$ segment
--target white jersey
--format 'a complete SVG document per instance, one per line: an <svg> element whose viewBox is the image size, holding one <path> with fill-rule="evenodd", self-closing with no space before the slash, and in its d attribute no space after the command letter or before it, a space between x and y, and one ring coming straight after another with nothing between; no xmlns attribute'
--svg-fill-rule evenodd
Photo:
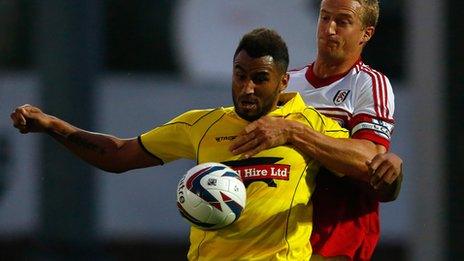
<svg viewBox="0 0 464 261"><path fill-rule="evenodd" d="M307 104L314 107L323 114L337 120L344 127L350 130L352 138L360 138L369 140L389 148L391 134L394 122L393 116L394 110L394 96L390 82L386 76L364 64L362 61L358 61L346 74L327 78L321 79L314 75L312 68L313 64L307 66L299 70L289 71L290 79L286 92L299 92L302 96Z"/></svg>

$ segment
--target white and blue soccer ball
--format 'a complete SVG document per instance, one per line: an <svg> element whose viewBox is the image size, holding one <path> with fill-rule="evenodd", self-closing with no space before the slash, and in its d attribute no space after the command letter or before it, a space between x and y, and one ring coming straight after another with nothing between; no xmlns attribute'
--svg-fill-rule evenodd
<svg viewBox="0 0 464 261"><path fill-rule="evenodd" d="M246 204L246 189L239 174L229 167L223 164L210 162L197 165L189 170L181 179L178 184L177 193L177 206L182 216L194 226L206 230L213 230L222 228L231 224L239 218Z"/></svg>

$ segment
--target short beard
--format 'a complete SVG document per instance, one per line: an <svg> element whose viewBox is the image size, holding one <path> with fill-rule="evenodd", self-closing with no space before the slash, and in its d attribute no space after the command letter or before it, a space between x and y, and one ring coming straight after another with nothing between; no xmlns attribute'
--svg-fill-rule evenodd
<svg viewBox="0 0 464 261"><path fill-rule="evenodd" d="M256 114L252 115L246 114L239 110L237 110L239 104L235 97L233 97L234 107L235 105L235 111L241 118L250 122L252 122L270 113L274 106L276 99L278 99L279 92L278 88L272 98L265 101L261 107L257 109Z"/></svg>

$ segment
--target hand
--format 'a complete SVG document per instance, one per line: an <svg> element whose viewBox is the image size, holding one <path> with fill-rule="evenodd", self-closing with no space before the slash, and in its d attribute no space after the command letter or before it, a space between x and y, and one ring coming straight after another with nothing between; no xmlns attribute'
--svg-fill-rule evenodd
<svg viewBox="0 0 464 261"><path fill-rule="evenodd" d="M370 183L376 190L383 184L391 185L402 173L402 166L403 162L401 158L399 158L396 154L390 153L380 153L375 156L370 162L366 162L367 166L368 165L370 177Z"/></svg>
<svg viewBox="0 0 464 261"><path fill-rule="evenodd" d="M16 128L23 134L31 132L44 132L50 127L51 123L52 117L42 112L39 108L27 104L16 108L11 114L10 117L12 119L13 125Z"/></svg>
<svg viewBox="0 0 464 261"><path fill-rule="evenodd" d="M289 134L288 133L289 121L282 118L265 116L247 125L244 130L239 134L230 148L230 150L234 155L243 154L241 158L249 158L257 154L263 150L286 144L288 139Z"/></svg>

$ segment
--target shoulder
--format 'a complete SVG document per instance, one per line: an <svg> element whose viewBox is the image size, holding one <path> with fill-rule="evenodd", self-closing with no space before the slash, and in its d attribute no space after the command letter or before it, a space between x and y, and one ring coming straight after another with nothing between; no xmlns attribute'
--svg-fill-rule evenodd
<svg viewBox="0 0 464 261"><path fill-rule="evenodd" d="M349 131L341 126L339 122L336 121L331 118L325 116L319 112L313 107L307 106L303 112L303 117L304 115L307 124L315 130L324 134L334 137L343 137L347 138L349 135Z"/></svg>
<svg viewBox="0 0 464 261"><path fill-rule="evenodd" d="M305 77L306 74L310 65L306 65L306 66L289 70L288 73L292 79L292 77L294 77L298 78L299 77Z"/></svg>
<svg viewBox="0 0 464 261"><path fill-rule="evenodd" d="M289 77L289 79L288 86L286 91L289 92L296 91L300 92L307 86L309 82L307 78L307 74L309 67L310 69L310 64L306 66L301 68L295 69L288 71Z"/></svg>
<svg viewBox="0 0 464 261"><path fill-rule="evenodd" d="M325 125L326 121L333 121L333 120L325 116L313 107L311 106L306 106L306 108L302 111L302 115L304 116L306 120L310 125L314 125L315 122L319 122Z"/></svg>
<svg viewBox="0 0 464 261"><path fill-rule="evenodd" d="M231 107L226 108L220 107L219 108L209 109L190 110L176 117L166 124L173 124L177 123L180 124L184 124L192 126L203 120L213 119L213 120L221 117L227 113L231 112Z"/></svg>
<svg viewBox="0 0 464 261"><path fill-rule="evenodd" d="M288 72L290 74L294 74L305 73L307 71L311 64L307 65L306 65L302 67L290 69Z"/></svg>
<svg viewBox="0 0 464 261"><path fill-rule="evenodd" d="M387 76L383 73L362 62L360 62L353 68L355 73L358 80L363 82L368 85L372 86L377 87L377 86L387 88L391 88L391 85L389 80Z"/></svg>

